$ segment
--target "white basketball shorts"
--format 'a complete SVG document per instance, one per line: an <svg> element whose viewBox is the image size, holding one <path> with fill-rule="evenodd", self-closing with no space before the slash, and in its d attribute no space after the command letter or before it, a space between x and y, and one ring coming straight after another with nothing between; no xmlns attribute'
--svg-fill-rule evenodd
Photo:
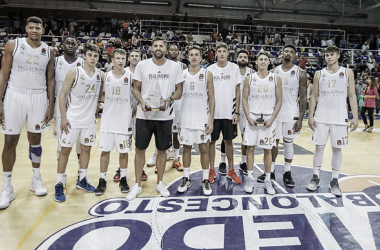
<svg viewBox="0 0 380 250"><path fill-rule="evenodd" d="M330 124L320 123L316 122L316 127L312 135L312 143L316 144L317 145L325 145L327 142L330 133L330 137L331 145L332 147L341 148L347 148L348 146L348 126L346 125L342 125Z"/></svg>
<svg viewBox="0 0 380 250"><path fill-rule="evenodd" d="M118 153L127 153L131 152L132 148L132 134L126 135L127 134L122 134L107 132L100 132L99 136L98 149L99 151L110 152L115 148Z"/></svg>
<svg viewBox="0 0 380 250"><path fill-rule="evenodd" d="M79 138L80 144L87 146L91 146L95 144L96 142L96 127L91 127L89 128L73 128L69 129L69 133L67 134L64 132L60 135L59 140L61 147L67 147L71 148L77 141Z"/></svg>

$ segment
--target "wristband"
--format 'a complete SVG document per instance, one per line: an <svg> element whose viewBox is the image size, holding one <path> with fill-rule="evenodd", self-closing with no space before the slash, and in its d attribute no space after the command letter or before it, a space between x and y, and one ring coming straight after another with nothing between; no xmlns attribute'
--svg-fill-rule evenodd
<svg viewBox="0 0 380 250"><path fill-rule="evenodd" d="M236 112L235 113L236 115L240 115L240 113Z"/></svg>
<svg viewBox="0 0 380 250"><path fill-rule="evenodd" d="M172 103L174 101L172 97L171 96L169 97L171 101Z"/></svg>

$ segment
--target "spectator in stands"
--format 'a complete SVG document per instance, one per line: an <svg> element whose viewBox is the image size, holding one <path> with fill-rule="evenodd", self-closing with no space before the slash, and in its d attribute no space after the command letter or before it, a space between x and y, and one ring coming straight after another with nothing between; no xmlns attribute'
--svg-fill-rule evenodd
<svg viewBox="0 0 380 250"><path fill-rule="evenodd" d="M249 41L249 36L247 32L244 32L244 33L241 38L241 43L243 44L247 44Z"/></svg>
<svg viewBox="0 0 380 250"><path fill-rule="evenodd" d="M368 80L368 85L363 91L362 89L362 93L364 97L363 108L362 106L361 114L365 127L363 131L368 131L366 132L372 133L373 125L374 124L373 119L373 115L374 109L376 106L376 101L379 97L378 93L377 84L375 77L371 76ZM370 121L370 125L368 126L366 117L365 114L367 110L368 112L369 119Z"/></svg>
<svg viewBox="0 0 380 250"><path fill-rule="evenodd" d="M218 36L217 40L218 44L220 42L224 42L224 40L222 35L221 32Z"/></svg>
<svg viewBox="0 0 380 250"><path fill-rule="evenodd" d="M114 45L115 49L121 48L122 46L122 42L120 38L116 38L113 45Z"/></svg>
<svg viewBox="0 0 380 250"><path fill-rule="evenodd" d="M78 25L74 18L70 21L69 26L69 30L70 34L73 34L71 35L76 36L77 25Z"/></svg>
<svg viewBox="0 0 380 250"><path fill-rule="evenodd" d="M67 27L64 27L62 28L60 33L63 38L63 39L68 36L70 35L70 33Z"/></svg>
<svg viewBox="0 0 380 250"><path fill-rule="evenodd" d="M233 36L232 38L232 33L230 32L228 32L228 35L226 37L226 41L225 41L227 45L231 44L232 42Z"/></svg>
<svg viewBox="0 0 380 250"><path fill-rule="evenodd" d="M210 37L211 42L216 43L218 38L218 34L215 29L211 34Z"/></svg>
<svg viewBox="0 0 380 250"><path fill-rule="evenodd" d="M90 20L87 20L86 24L84 26L84 31L87 36L89 36L91 31L91 25Z"/></svg>
<svg viewBox="0 0 380 250"><path fill-rule="evenodd" d="M171 41L174 35L174 33L171 29L170 27L169 30L166 32L167 40Z"/></svg>
<svg viewBox="0 0 380 250"><path fill-rule="evenodd" d="M373 70L372 74L375 78L376 77L380 77L380 74L379 69L375 67L374 69L373 67L374 72Z"/></svg>
<svg viewBox="0 0 380 250"><path fill-rule="evenodd" d="M207 60L210 65L213 63L215 53L214 53L215 51L213 47L211 46L213 45L209 45L207 53Z"/></svg>
<svg viewBox="0 0 380 250"><path fill-rule="evenodd" d="M105 46L103 42L102 43L102 38L101 37L97 37L95 45L96 44L101 50L101 51L105 49Z"/></svg>
<svg viewBox="0 0 380 250"><path fill-rule="evenodd" d="M318 36L313 40L312 45L314 47L321 47L321 40L319 36Z"/></svg>
<svg viewBox="0 0 380 250"><path fill-rule="evenodd" d="M6 22L5 20L6 33L11 34L13 33L13 18L11 17L7 17Z"/></svg>
<svg viewBox="0 0 380 250"><path fill-rule="evenodd" d="M306 69L306 65L309 65L310 67L310 64L308 60L306 59L304 55L301 55L301 57L298 61L299 63L299 67L304 70Z"/></svg>
<svg viewBox="0 0 380 250"><path fill-rule="evenodd" d="M367 52L364 52L360 57L360 70L362 71L368 66L366 65L369 59L368 54L367 56Z"/></svg>
<svg viewBox="0 0 380 250"><path fill-rule="evenodd" d="M335 44L334 43L331 37L326 41L326 46L330 46Z"/></svg>
<svg viewBox="0 0 380 250"><path fill-rule="evenodd" d="M179 34L175 33L171 40L172 41L176 44L178 43L179 39L178 35Z"/></svg>
<svg viewBox="0 0 380 250"><path fill-rule="evenodd" d="M359 78L356 85L355 86L355 90L357 98L358 105L359 109L360 112L361 110L362 104L359 103L360 99L363 99L362 90L366 89L365 88L365 84L364 86L363 79L361 78Z"/></svg>
<svg viewBox="0 0 380 250"><path fill-rule="evenodd" d="M188 35L187 36L187 40L190 46L193 42L194 38L191 31L190 31Z"/></svg>
<svg viewBox="0 0 380 250"><path fill-rule="evenodd" d="M114 64L112 63L110 58L108 58L107 61L104 66L104 71L107 72L111 71L113 68Z"/></svg>
<svg viewBox="0 0 380 250"><path fill-rule="evenodd" d="M344 37L344 36L340 39L339 44L339 48L346 48L346 41Z"/></svg>
<svg viewBox="0 0 380 250"><path fill-rule="evenodd" d="M144 34L143 35L143 40L146 42L150 43L149 39L150 40L151 39L151 35L148 30L149 29L146 29Z"/></svg>
<svg viewBox="0 0 380 250"><path fill-rule="evenodd" d="M362 46L361 51L362 49L362 54L364 54L369 48L368 42L365 42Z"/></svg>
<svg viewBox="0 0 380 250"><path fill-rule="evenodd" d="M253 21L252 17L251 17L249 13L246 18L245 23L247 25L252 25Z"/></svg>
<svg viewBox="0 0 380 250"><path fill-rule="evenodd" d="M22 22L19 17L16 17L16 19L13 23L13 29L16 34L22 34Z"/></svg>
<svg viewBox="0 0 380 250"><path fill-rule="evenodd" d="M115 50L115 47L113 46L113 42L109 42L109 45L107 49L107 56L110 60L112 55L113 50Z"/></svg>
<svg viewBox="0 0 380 250"><path fill-rule="evenodd" d="M132 44L134 47L135 48L139 47L140 46L139 43L139 39L137 37L136 32L133 32L132 39Z"/></svg>
<svg viewBox="0 0 380 250"><path fill-rule="evenodd" d="M326 41L323 37L321 40L321 47L323 48L327 47Z"/></svg>

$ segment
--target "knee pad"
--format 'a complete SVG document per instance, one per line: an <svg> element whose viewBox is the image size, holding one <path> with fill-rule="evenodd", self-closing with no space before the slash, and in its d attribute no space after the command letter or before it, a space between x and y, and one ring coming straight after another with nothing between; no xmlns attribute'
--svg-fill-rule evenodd
<svg viewBox="0 0 380 250"><path fill-rule="evenodd" d="M29 148L29 159L34 163L39 163L41 162L42 148L40 144L38 145L30 145Z"/></svg>
<svg viewBox="0 0 380 250"><path fill-rule="evenodd" d="M284 138L284 158L287 159L293 159L294 152L293 143L293 139L291 138Z"/></svg>
<svg viewBox="0 0 380 250"><path fill-rule="evenodd" d="M323 154L325 146L326 145L316 145L316 146L313 159L313 165L314 167L318 167L322 166L323 160Z"/></svg>
<svg viewBox="0 0 380 250"><path fill-rule="evenodd" d="M332 147L332 159L331 161L332 169L336 171L340 171L342 163L342 153L341 148L338 148Z"/></svg>

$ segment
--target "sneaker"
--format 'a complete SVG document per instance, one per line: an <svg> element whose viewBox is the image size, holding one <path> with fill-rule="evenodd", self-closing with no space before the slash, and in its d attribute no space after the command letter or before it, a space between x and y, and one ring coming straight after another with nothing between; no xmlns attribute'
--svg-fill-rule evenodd
<svg viewBox="0 0 380 250"><path fill-rule="evenodd" d="M126 177L122 177L120 180L119 186L121 190L122 193L126 193L130 191L129 185L128 185Z"/></svg>
<svg viewBox="0 0 380 250"><path fill-rule="evenodd" d="M0 209L4 209L7 208L10 204L15 198L14 190L12 185L6 186L3 185L2 188L0 200Z"/></svg>
<svg viewBox="0 0 380 250"><path fill-rule="evenodd" d="M135 199L137 195L141 194L142 192L142 186L138 186L138 185L136 182L134 185L127 196L126 195L126 200L129 201L131 201Z"/></svg>
<svg viewBox="0 0 380 250"><path fill-rule="evenodd" d="M147 181L148 179L148 177L146 173L145 172L144 170L142 173L141 180L143 181Z"/></svg>
<svg viewBox="0 0 380 250"><path fill-rule="evenodd" d="M84 178L80 181L77 182L76 187L78 189L85 190L87 192L93 192L95 191L95 187L91 185L87 182L87 178L86 177Z"/></svg>
<svg viewBox="0 0 380 250"><path fill-rule="evenodd" d="M265 171L263 174L257 177L257 181L260 182L264 182L266 175ZM275 171L271 173L270 179L273 181L275 181Z"/></svg>
<svg viewBox="0 0 380 250"><path fill-rule="evenodd" d="M47 190L44 186L43 184L42 177L40 176L38 177L33 177L30 188L31 191L35 192L35 195L38 196L42 196L47 195Z"/></svg>
<svg viewBox="0 0 380 250"><path fill-rule="evenodd" d="M153 154L151 158L146 164L148 167L152 167L156 165L156 154Z"/></svg>
<svg viewBox="0 0 380 250"><path fill-rule="evenodd" d="M175 161L173 161L172 167L178 170L179 171L183 171L183 167L179 160L179 158Z"/></svg>
<svg viewBox="0 0 380 250"><path fill-rule="evenodd" d="M340 187L339 188L339 183L337 178L333 178L330 183L329 186L332 194L336 196L342 196L342 193Z"/></svg>
<svg viewBox="0 0 380 250"><path fill-rule="evenodd" d="M77 177L77 182L79 182L80 178L80 170L78 170ZM85 177L88 184L90 184L90 181L87 176Z"/></svg>
<svg viewBox="0 0 380 250"><path fill-rule="evenodd" d="M209 180L206 179L202 181L202 185L203 193L205 196L210 196L212 193L212 189L211 189Z"/></svg>
<svg viewBox="0 0 380 250"><path fill-rule="evenodd" d="M156 166L154 171L156 175L158 170Z"/></svg>
<svg viewBox="0 0 380 250"><path fill-rule="evenodd" d="M225 162L221 162L219 165L219 173L222 175L226 175L227 173L226 167L226 163Z"/></svg>
<svg viewBox="0 0 380 250"><path fill-rule="evenodd" d="M252 178L246 178L246 182L244 186L244 191L247 193L251 193L249 194L253 193L254 185L254 179Z"/></svg>
<svg viewBox="0 0 380 250"><path fill-rule="evenodd" d="M314 191L318 188L320 184L320 180L317 175L313 174L313 176L311 180L307 186L306 185L306 189L308 189L310 191Z"/></svg>
<svg viewBox="0 0 380 250"><path fill-rule="evenodd" d="M215 169L210 169L209 176L209 182L212 183L213 183L216 176L216 174Z"/></svg>
<svg viewBox="0 0 380 250"><path fill-rule="evenodd" d="M159 192L161 196L165 197L169 197L170 196L170 192L167 189L165 185L161 180L158 185L157 183L156 186L156 191L158 191Z"/></svg>
<svg viewBox="0 0 380 250"><path fill-rule="evenodd" d="M113 181L116 182L120 181L120 169L119 167L116 171L116 172L113 178Z"/></svg>
<svg viewBox="0 0 380 250"><path fill-rule="evenodd" d="M105 181L102 177L101 179L100 177L98 187L96 188L94 192L95 192L95 195L103 195L106 189L106 179Z"/></svg>
<svg viewBox="0 0 380 250"><path fill-rule="evenodd" d="M291 187L295 187L295 183L292 178L291 173L291 171L286 171L283 176L283 181L286 186Z"/></svg>
<svg viewBox="0 0 380 250"><path fill-rule="evenodd" d="M274 189L271 181L264 181L264 187L267 191L268 194L272 195L276 194L276 193L275 189Z"/></svg>
<svg viewBox="0 0 380 250"><path fill-rule="evenodd" d="M185 177L183 177L181 185L178 187L177 191L180 193L184 193L189 189L187 188L191 187L191 180L189 178Z"/></svg>
<svg viewBox="0 0 380 250"><path fill-rule="evenodd" d="M247 165L245 161L244 163L240 163L240 169L243 173L244 175L248 175L247 169Z"/></svg>
<svg viewBox="0 0 380 250"><path fill-rule="evenodd" d="M66 200L64 192L64 187L63 183L60 182L55 185L55 193L54 200L58 202L64 202Z"/></svg>
<svg viewBox="0 0 380 250"><path fill-rule="evenodd" d="M240 184L241 182L240 178L237 176L233 168L231 171L228 171L227 176L229 178L236 184Z"/></svg>

